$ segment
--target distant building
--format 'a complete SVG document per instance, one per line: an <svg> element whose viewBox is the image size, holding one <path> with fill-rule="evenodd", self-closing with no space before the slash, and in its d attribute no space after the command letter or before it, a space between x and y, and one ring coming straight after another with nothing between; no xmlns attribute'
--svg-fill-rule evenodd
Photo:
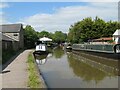
<svg viewBox="0 0 120 90"><path fill-rule="evenodd" d="M120 44L120 29L118 29L114 32L113 37L104 37L96 39L93 39L89 41L91 45L92 44Z"/></svg>
<svg viewBox="0 0 120 90"><path fill-rule="evenodd" d="M113 41L113 38L111 37L101 37L103 38L93 39L90 41L90 44L110 44L113 43L109 41Z"/></svg>
<svg viewBox="0 0 120 90"><path fill-rule="evenodd" d="M2 45L3 47L1 48L6 49L9 47L13 47L14 50L16 50L24 48L24 39L23 32L23 28L22 24L6 24L4 25L0 25L0 29L3 29L1 30L0 30L2 33L1 32L2 38Z"/></svg>

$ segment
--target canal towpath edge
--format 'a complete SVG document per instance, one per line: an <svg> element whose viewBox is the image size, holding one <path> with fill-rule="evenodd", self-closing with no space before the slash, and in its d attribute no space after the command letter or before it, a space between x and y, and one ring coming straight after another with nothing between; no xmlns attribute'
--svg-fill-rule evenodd
<svg viewBox="0 0 120 90"><path fill-rule="evenodd" d="M17 56L17 57L2 71L6 73L2 73L2 88L28 88L28 85L27 84L29 76L28 73L27 69L28 69L27 61L29 53L34 51L32 50L26 50L24 51ZM43 85L42 87L44 87Z"/></svg>

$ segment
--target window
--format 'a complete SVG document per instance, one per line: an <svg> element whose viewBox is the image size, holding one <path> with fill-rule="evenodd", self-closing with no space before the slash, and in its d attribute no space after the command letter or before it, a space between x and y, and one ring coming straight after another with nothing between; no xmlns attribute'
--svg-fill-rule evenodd
<svg viewBox="0 0 120 90"><path fill-rule="evenodd" d="M13 34L14 36L18 36L18 34Z"/></svg>

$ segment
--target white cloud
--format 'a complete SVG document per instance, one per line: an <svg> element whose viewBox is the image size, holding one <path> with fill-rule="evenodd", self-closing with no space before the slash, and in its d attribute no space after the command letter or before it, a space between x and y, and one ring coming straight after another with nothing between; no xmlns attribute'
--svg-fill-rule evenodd
<svg viewBox="0 0 120 90"><path fill-rule="evenodd" d="M0 4L0 8L5 8L10 6L6 3L1 2Z"/></svg>
<svg viewBox="0 0 120 90"><path fill-rule="evenodd" d="M4 13L2 12L0 12L0 25L6 22L5 18L3 17Z"/></svg>
<svg viewBox="0 0 120 90"><path fill-rule="evenodd" d="M5 16L5 13L4 12L0 12L0 25L5 24L10 24L12 22L9 22Z"/></svg>
<svg viewBox="0 0 120 90"><path fill-rule="evenodd" d="M2 9L5 8L9 7L9 5L8 4L4 2L5 3L1 2L0 5L0 24L3 24L8 23L7 19L5 18L5 14Z"/></svg>
<svg viewBox="0 0 120 90"><path fill-rule="evenodd" d="M86 17L90 17L95 18L97 16L107 21L112 20L117 20L118 18L118 10L117 3L90 3L90 5L86 6L73 6L63 7L56 10L55 13L51 14L37 14L32 16L26 17L23 19L19 21L25 24L25 25L29 24L33 26L37 31L46 30L52 32L53 32L57 30L62 30L64 32L68 32L68 30L71 24L73 24L78 21L81 20Z"/></svg>

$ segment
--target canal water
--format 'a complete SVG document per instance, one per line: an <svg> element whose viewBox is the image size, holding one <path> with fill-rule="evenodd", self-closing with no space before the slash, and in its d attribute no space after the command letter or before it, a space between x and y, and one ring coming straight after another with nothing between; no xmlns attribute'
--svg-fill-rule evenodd
<svg viewBox="0 0 120 90"><path fill-rule="evenodd" d="M95 56L81 52L75 52L77 51L71 52L69 52L59 47L54 49L53 48L52 52L44 55L35 55L35 58L38 66L44 78L46 83L49 88L118 88L118 61L116 60L109 59Z"/></svg>

